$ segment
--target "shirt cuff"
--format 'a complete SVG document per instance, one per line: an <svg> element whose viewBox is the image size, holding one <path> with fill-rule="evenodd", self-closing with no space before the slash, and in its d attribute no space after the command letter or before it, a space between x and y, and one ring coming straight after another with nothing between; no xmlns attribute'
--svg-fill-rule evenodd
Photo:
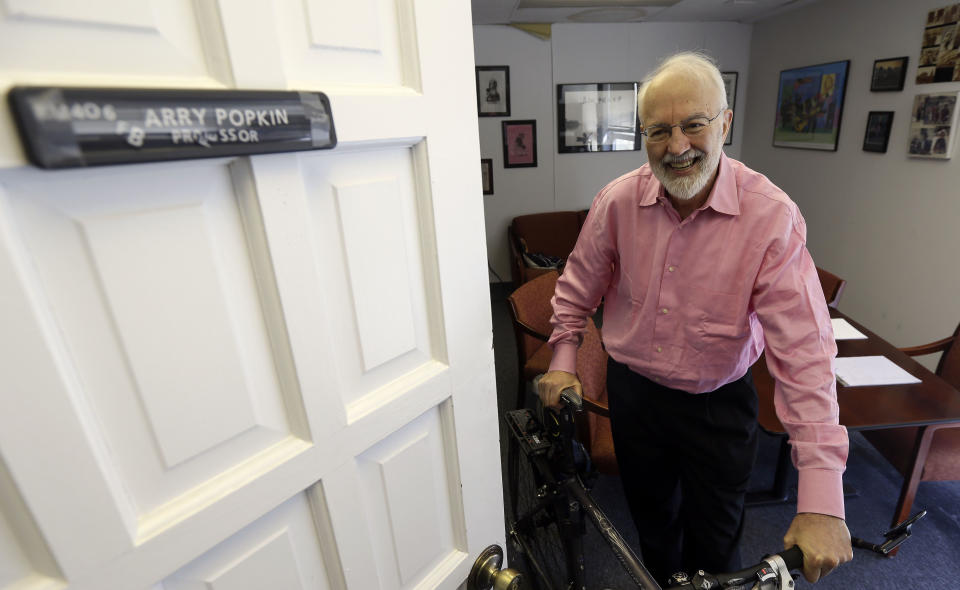
<svg viewBox="0 0 960 590"><path fill-rule="evenodd" d="M805 469L799 471L797 513L818 513L845 519L842 477L842 472L826 469Z"/></svg>
<svg viewBox="0 0 960 590"><path fill-rule="evenodd" d="M560 370L576 375L576 363L578 348L576 343L563 343L558 343L554 346L552 359L549 368L550 371Z"/></svg>

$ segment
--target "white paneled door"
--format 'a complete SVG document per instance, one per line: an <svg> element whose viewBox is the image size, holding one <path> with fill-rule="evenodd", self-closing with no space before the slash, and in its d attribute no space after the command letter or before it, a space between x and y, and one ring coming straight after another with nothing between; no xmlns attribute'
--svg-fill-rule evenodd
<svg viewBox="0 0 960 590"><path fill-rule="evenodd" d="M0 111L0 590L265 590L457 588L485 545L503 542L497 423L474 92L470 9L467 0L0 0L0 91L19 85L202 89L219 88L321 91L329 95L340 145L333 150L49 171L28 165L8 110Z"/></svg>

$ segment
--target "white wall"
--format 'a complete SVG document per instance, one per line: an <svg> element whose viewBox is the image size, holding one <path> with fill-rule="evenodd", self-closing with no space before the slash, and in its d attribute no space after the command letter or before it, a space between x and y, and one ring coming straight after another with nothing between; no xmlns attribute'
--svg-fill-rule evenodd
<svg viewBox="0 0 960 590"><path fill-rule="evenodd" d="M588 208L598 190L612 179L647 162L645 151L563 154L557 154L556 84L569 83L638 81L665 56L680 50L702 49L717 57L721 70L739 72L733 142L726 150L731 157L739 158L744 130L742 120L749 104L746 94L751 33L751 26L731 23L625 23L621 24L558 24L553 26L551 40L541 40L525 32L506 26L474 26L474 44L476 65L510 65L511 115L508 119L484 117L479 120L481 153L483 158L493 158L494 194L484 196L489 263L503 280L509 280L509 252L506 233L510 220L518 214ZM502 164L501 121L516 119L537 119L539 167L503 169Z"/></svg>
<svg viewBox="0 0 960 590"><path fill-rule="evenodd" d="M747 99L750 109L744 125L743 162L767 175L798 203L808 225L808 246L816 262L849 281L839 308L898 346L919 344L950 335L960 317L960 143L955 144L953 160L941 161L907 158L909 117L913 98L918 94L960 90L960 83L914 84L927 10L949 4L946 0L834 0L804 8L754 25ZM851 61L837 152L823 152L771 147L779 70L846 59ZM901 92L869 92L873 60L909 55L907 82ZM894 110L895 114L887 154L864 152L862 147L867 115L870 110Z"/></svg>
<svg viewBox="0 0 960 590"><path fill-rule="evenodd" d="M481 158L493 158L494 194L483 196L486 228L488 262L503 281L510 281L507 228L514 215L554 210L554 162L552 154L555 150L554 127L551 107L554 96L551 67L551 43L511 27L503 26L474 26L474 48L476 65L508 65L510 69L510 89L511 115L507 117L479 117L479 128ZM537 122L537 167L504 169L503 162L501 122L534 118ZM498 280L490 273L491 283Z"/></svg>

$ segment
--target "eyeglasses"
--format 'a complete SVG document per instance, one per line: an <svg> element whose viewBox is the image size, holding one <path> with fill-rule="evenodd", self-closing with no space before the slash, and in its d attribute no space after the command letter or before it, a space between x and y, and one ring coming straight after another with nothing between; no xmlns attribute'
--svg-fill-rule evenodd
<svg viewBox="0 0 960 590"><path fill-rule="evenodd" d="M680 123L671 125L654 125L640 132L647 137L648 143L660 143L668 140L671 136L673 127L679 127L683 134L689 137L696 136L700 134L718 117L727 109L723 109L710 119L702 116L688 119Z"/></svg>

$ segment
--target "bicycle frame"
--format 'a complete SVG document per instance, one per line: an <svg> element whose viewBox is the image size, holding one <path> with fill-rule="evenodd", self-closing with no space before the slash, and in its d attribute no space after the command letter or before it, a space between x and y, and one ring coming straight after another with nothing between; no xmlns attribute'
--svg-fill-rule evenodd
<svg viewBox="0 0 960 590"><path fill-rule="evenodd" d="M523 527L548 504L552 504L565 554L567 570L571 588L584 589L582 540L584 515L591 520L638 589L647 590L662 590L658 584L590 495L582 483L576 464L573 410L568 404L558 412L548 411L544 420L555 421L545 429L538 424L533 426L534 420L530 410L519 410L507 413L508 424L523 453L544 482L538 495L542 500L512 524L511 536L519 542L527 555L531 554L522 536L515 531ZM540 580L548 579L540 569L539 564L533 563ZM542 438L541 432L555 440L549 443ZM554 456L548 457L552 449Z"/></svg>
<svg viewBox="0 0 960 590"><path fill-rule="evenodd" d="M577 466L574 412L580 408L578 396L562 397L567 403L558 411L545 409L545 425L539 423L528 409L507 411L506 418L512 434L523 454L541 481L536 505L512 522L510 534L528 557L533 555L522 534L516 532L525 525L537 526L533 519L549 505L553 511L563 549L568 576L567 585L561 589L551 588L547 590L586 590L584 582L582 537L584 533L584 515L591 520L637 588L644 590L664 590L655 580L590 495L581 478L584 470ZM803 556L799 547L795 547L767 556L760 562L737 572L712 574L700 570L692 575L681 572L674 574L667 590L713 590L748 585L756 589L789 590L795 587L790 571L802 568ZM887 540L880 546L853 537L853 546L886 554L909 538L912 526L927 513L922 511L884 533ZM550 580L535 559L530 562L541 581Z"/></svg>

